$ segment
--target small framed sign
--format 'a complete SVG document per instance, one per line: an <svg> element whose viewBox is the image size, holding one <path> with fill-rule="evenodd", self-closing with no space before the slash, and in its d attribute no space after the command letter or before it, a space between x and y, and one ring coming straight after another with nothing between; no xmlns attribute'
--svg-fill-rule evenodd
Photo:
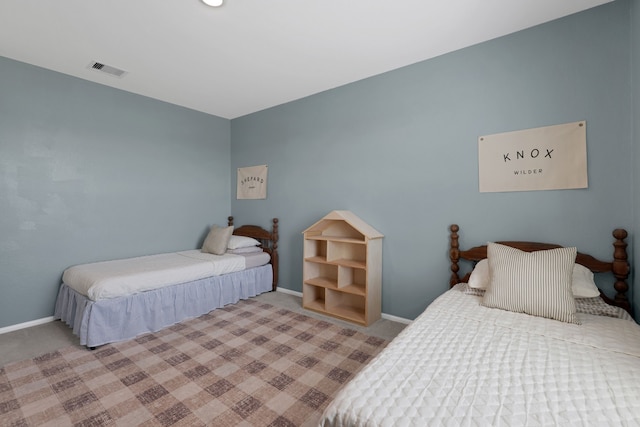
<svg viewBox="0 0 640 427"><path fill-rule="evenodd" d="M479 169L479 192L498 192L588 188L586 137L586 121L577 122L484 136L478 138Z"/></svg>
<svg viewBox="0 0 640 427"><path fill-rule="evenodd" d="M258 165L260 166L245 167L237 169L237 199L266 199L267 195L267 175L268 169L267 165Z"/></svg>

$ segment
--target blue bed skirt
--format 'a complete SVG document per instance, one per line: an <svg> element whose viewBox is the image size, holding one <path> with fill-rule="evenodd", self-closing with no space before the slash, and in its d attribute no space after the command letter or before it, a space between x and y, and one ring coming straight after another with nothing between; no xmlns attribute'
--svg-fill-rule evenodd
<svg viewBox="0 0 640 427"><path fill-rule="evenodd" d="M154 332L184 320L197 317L216 309L272 290L272 265L263 266L225 275L210 277L191 282L175 285L118 298L93 301L64 284L61 285L56 303L54 318L60 319L69 325L80 339L80 344L90 347L131 339L143 333Z"/></svg>

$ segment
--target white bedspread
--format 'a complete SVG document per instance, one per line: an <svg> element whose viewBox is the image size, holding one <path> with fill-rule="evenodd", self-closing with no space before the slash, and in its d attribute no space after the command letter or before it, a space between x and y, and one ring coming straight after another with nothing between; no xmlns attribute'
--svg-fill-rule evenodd
<svg viewBox="0 0 640 427"><path fill-rule="evenodd" d="M245 257L231 254L215 255L201 252L199 249L179 252L169 253L78 265L68 268L63 275L63 282L70 287L94 301L133 294L172 285L243 270L245 269Z"/></svg>
<svg viewBox="0 0 640 427"><path fill-rule="evenodd" d="M347 385L327 408L321 420L321 426L531 426L603 426L640 425L640 326L631 321L578 313L582 326L480 306L480 297L463 294L457 287L440 297Z"/></svg>

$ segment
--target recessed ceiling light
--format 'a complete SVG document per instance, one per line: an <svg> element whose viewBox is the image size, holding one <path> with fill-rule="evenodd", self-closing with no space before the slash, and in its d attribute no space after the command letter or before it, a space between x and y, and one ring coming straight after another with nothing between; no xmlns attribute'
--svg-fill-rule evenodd
<svg viewBox="0 0 640 427"><path fill-rule="evenodd" d="M218 7L222 5L223 4L223 0L202 0L206 5L214 7Z"/></svg>

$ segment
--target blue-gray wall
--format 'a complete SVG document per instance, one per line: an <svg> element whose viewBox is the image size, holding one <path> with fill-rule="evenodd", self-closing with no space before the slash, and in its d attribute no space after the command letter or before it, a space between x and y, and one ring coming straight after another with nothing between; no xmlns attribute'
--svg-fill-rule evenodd
<svg viewBox="0 0 640 427"><path fill-rule="evenodd" d="M348 209L385 234L383 249L383 312L412 319L448 287L448 226L453 222L461 225L461 244L466 247L494 239L535 240L577 245L581 250L609 260L612 255L611 232L615 227L637 228L632 197L632 172L634 164L631 129L631 47L630 2L620 0L598 8L277 107L232 120L231 168L269 164L268 199L259 201L231 200L231 208L240 223L255 222L267 226L266 217L280 217L281 263L280 287L302 291L302 231L333 209ZM479 194L478 189L477 138L482 135L569 122L587 120L589 189L573 190Z"/></svg>
<svg viewBox="0 0 640 427"><path fill-rule="evenodd" d="M224 224L230 211L230 122L226 120L3 58L0 58L0 327L51 316L63 270L72 264L193 248L197 247L211 223Z"/></svg>
<svg viewBox="0 0 640 427"><path fill-rule="evenodd" d="M634 164L632 185L633 189L632 197L634 201L634 230L640 230L640 6L637 1L631 1L631 7L632 45L631 53L632 59L632 82L633 104L632 110L633 154ZM640 275L634 274L634 286L632 292L636 313L636 318L640 319ZM636 236L632 236L633 250L633 265L637 266L640 265L640 240Z"/></svg>
<svg viewBox="0 0 640 427"><path fill-rule="evenodd" d="M0 57L0 327L51 316L62 271L71 264L198 247L210 223L222 223L231 211L239 224L254 223L269 227L272 216L281 218L281 287L300 291L302 278L302 231L332 209L349 209L384 233L383 312L411 319L448 287L447 228L453 222L461 224L461 245L470 246L492 239L530 239L577 245L583 250L606 259L611 257L611 229L628 227L634 262L640 262L640 249L633 232L640 229L640 114L640 83L631 77L639 71L640 9L631 0L620 0L579 14L284 105L230 121L105 87ZM568 122L586 119L590 188L583 190L482 194L478 193L477 136ZM235 200L236 167L269 164L269 184L267 200ZM640 306L640 292L635 293L636 306Z"/></svg>

